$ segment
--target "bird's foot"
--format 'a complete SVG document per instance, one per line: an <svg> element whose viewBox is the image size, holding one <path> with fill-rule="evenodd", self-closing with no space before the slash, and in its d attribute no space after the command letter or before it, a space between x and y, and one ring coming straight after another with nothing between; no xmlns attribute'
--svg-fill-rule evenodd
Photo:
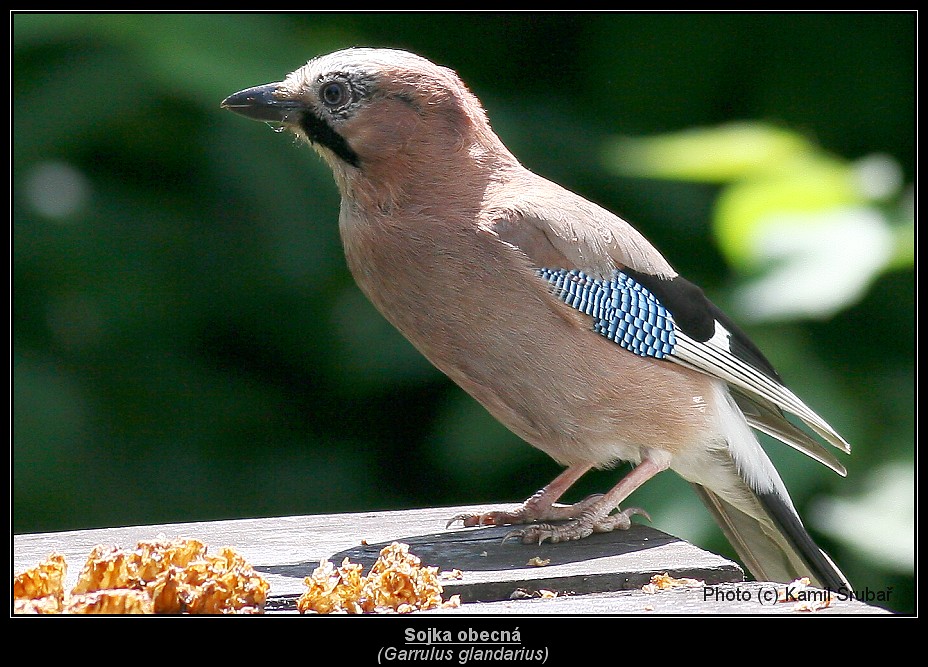
<svg viewBox="0 0 928 667"><path fill-rule="evenodd" d="M485 526L515 525L531 523L539 521L558 521L577 518L581 516L583 512L601 498L602 494L594 494L579 502L571 505L545 505L534 502L535 497L531 498L520 506L510 511L492 511L480 514L460 514L453 517L447 522L446 527L450 527L454 522L461 521L464 527Z"/></svg>
<svg viewBox="0 0 928 667"><path fill-rule="evenodd" d="M631 517L637 514L642 515L650 521L650 517L647 512L640 508L633 507L597 518L595 512L584 512L578 517L561 524L540 523L510 532L504 537L504 541L515 537L525 544L541 544L546 541L554 543L583 539L593 533L604 533L616 530L628 530L632 524Z"/></svg>

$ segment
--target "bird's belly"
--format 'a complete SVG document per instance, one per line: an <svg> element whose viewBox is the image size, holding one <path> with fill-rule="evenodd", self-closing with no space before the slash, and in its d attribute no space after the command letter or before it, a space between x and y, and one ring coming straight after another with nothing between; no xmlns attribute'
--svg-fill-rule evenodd
<svg viewBox="0 0 928 667"><path fill-rule="evenodd" d="M518 349L509 349L504 345L494 353L476 355L467 360L465 366L443 370L516 434L564 464L591 463L599 468L620 461L640 462L645 449L669 450L674 453L703 442L711 434L711 392L705 379L682 369L671 368L665 363L642 359L606 341L601 346L594 331L573 332L585 343L565 344L562 339L537 337L534 343ZM558 345L559 352L551 351L550 345ZM682 394L689 398L686 402L679 401Z"/></svg>
<svg viewBox="0 0 928 667"><path fill-rule="evenodd" d="M436 366L483 405L510 430L565 465L588 463L602 468L621 460L639 462L643 449L656 448L675 452L704 441L710 432L711 402L710 380L706 376L664 361L642 358L619 347L572 317L564 318L555 311L561 304L544 302L545 294L523 294L506 308L488 308L489 298L463 299L460 293L432 301L426 314L419 303L376 304L390 321Z"/></svg>

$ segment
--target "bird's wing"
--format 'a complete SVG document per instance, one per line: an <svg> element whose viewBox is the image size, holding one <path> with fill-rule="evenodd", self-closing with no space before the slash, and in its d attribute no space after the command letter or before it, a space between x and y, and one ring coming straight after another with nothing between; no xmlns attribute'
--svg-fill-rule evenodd
<svg viewBox="0 0 928 667"><path fill-rule="evenodd" d="M593 329L637 354L659 358L685 366L724 380L732 389L750 425L778 439L843 475L847 470L818 441L789 421L783 412L795 415L828 443L845 452L850 452L849 442L785 386L773 366L740 328L704 295L700 288L678 275L651 244L624 220L558 187L556 202L537 194L516 206L497 207L483 229L523 252L536 269L537 277L547 282L551 295L590 316ZM660 345L649 343L655 335Z"/></svg>
<svg viewBox="0 0 928 667"><path fill-rule="evenodd" d="M483 229L521 250L539 267L577 269L599 277L608 276L616 267L631 267L651 275L667 278L677 275L672 267L637 230L624 220L600 207L553 183L544 181L541 187L531 181L526 188L508 188L486 208ZM506 196L513 192L520 195L518 201Z"/></svg>

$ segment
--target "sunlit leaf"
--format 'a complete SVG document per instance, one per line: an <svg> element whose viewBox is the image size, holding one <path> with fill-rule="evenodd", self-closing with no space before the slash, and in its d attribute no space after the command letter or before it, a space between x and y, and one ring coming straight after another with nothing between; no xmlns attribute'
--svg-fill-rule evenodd
<svg viewBox="0 0 928 667"><path fill-rule="evenodd" d="M823 499L814 505L815 522L834 539L845 543L864 554L871 561L900 572L913 572L915 562L915 472L913 463L900 461L887 463L869 472L859 485L859 494Z"/></svg>
<svg viewBox="0 0 928 667"><path fill-rule="evenodd" d="M637 138L629 137L616 139L606 146L605 163L620 174L715 183L723 183L781 168L784 162L809 152L813 147L803 136L788 129L755 122L737 122L714 127L701 127L658 136Z"/></svg>
<svg viewBox="0 0 928 667"><path fill-rule="evenodd" d="M901 267L913 258L914 248L904 227L894 228L879 204L896 196L902 180L900 166L887 155L870 155L854 163L829 154L796 132L762 123L741 122L650 137L617 139L608 146L606 163L620 173L654 178L722 183L713 211L713 229L719 248L733 267L752 279L738 288L736 300L745 316L757 319L808 317L828 317L860 299L878 274L890 267Z"/></svg>
<svg viewBox="0 0 928 667"><path fill-rule="evenodd" d="M769 228L782 225L786 217L800 226L808 222L799 220L802 216L822 214L836 207L844 207L860 203L864 199L858 190L850 167L836 160L819 155L804 154L790 159L760 174L733 182L721 191L715 207L713 229L720 248L735 266L744 269L753 269L762 258L758 238L768 238L772 233Z"/></svg>

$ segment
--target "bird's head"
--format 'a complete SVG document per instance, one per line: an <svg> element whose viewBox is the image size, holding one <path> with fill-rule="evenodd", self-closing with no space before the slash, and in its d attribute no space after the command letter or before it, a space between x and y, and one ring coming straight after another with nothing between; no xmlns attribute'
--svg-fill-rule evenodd
<svg viewBox="0 0 928 667"><path fill-rule="evenodd" d="M409 52L391 49L351 48L312 59L280 82L245 89L223 100L222 107L253 119L278 124L310 143L329 163L342 190L353 189L360 178L387 187L404 182L421 181L429 173L459 174L468 161L510 155L491 130L480 102L465 86L455 72Z"/></svg>

